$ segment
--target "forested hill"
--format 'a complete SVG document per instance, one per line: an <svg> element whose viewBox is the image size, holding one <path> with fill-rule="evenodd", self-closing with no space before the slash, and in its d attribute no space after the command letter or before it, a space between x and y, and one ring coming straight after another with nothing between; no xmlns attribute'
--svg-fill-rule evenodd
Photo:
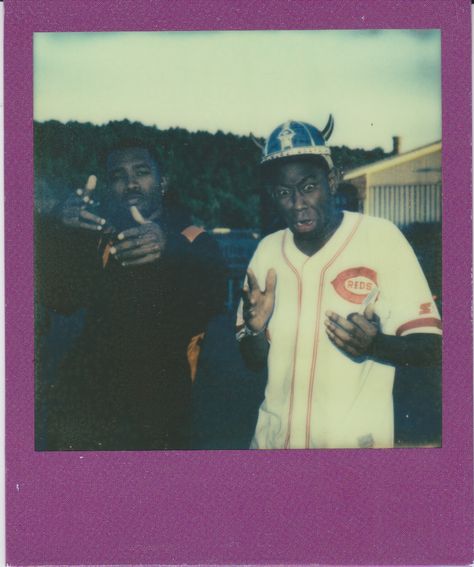
<svg viewBox="0 0 474 567"><path fill-rule="evenodd" d="M47 210L74 189L83 186L88 175L94 173L99 179L98 190L104 190L105 170L103 160L104 149L122 138L138 138L155 147L169 182L171 197L188 206L195 220L209 228L223 226L234 228L260 227L260 205L257 166L261 152L249 136L239 136L218 131L214 134L202 131L192 133L179 127L163 130L123 119L100 126L89 123L48 121L43 123L34 122L35 162L35 192L37 209ZM388 157L380 147L372 150L352 149L342 146L332 148L333 158L336 166L344 171Z"/></svg>

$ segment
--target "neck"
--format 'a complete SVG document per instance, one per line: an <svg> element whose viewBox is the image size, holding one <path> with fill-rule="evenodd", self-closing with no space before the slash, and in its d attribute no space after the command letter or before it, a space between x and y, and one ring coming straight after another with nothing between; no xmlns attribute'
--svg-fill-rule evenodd
<svg viewBox="0 0 474 567"><path fill-rule="evenodd" d="M294 241L297 248L307 256L311 256L317 253L329 240L340 225L343 218L343 213L338 211L333 215L320 233L309 239L302 238L301 235L294 235Z"/></svg>

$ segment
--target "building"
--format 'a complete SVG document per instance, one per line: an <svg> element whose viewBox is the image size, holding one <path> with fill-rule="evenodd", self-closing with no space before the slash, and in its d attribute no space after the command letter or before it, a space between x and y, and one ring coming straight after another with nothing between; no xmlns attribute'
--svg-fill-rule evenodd
<svg viewBox="0 0 474 567"><path fill-rule="evenodd" d="M441 141L436 142L404 153L400 153L400 141L399 137L394 137L394 151L392 156L380 161L348 171L343 177L345 187L349 183L356 189L360 204L359 209L369 215L386 218L401 227L416 223L432 223L441 222Z"/></svg>

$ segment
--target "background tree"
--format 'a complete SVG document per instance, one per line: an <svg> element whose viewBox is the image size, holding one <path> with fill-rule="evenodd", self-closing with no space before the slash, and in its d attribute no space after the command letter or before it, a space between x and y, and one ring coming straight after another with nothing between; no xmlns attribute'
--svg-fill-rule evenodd
<svg viewBox="0 0 474 567"><path fill-rule="evenodd" d="M192 132L182 128L172 128L165 130L128 120L114 121L101 125L71 121L66 123L52 120L42 123L34 122L35 192L35 203L38 210L47 211L71 191L83 185L89 174L94 173L99 177L98 192L103 191L105 186L105 167L104 160L106 148L124 138L139 138L154 148L161 162L165 175L169 178L170 199L187 207L191 213L195 223L211 228L218 226L233 228L260 228L262 224L257 164L260 157L260 151L248 136L240 136L219 131L214 134L202 131ZM388 156L379 147L373 150L353 149L343 146L332 148L335 165L344 171Z"/></svg>

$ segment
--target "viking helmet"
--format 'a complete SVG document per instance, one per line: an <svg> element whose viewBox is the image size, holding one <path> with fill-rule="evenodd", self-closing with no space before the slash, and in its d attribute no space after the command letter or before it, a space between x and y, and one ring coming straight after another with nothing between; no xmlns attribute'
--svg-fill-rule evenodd
<svg viewBox="0 0 474 567"><path fill-rule="evenodd" d="M292 156L305 155L312 155L321 156L325 160L331 170L333 166L330 149L326 144L332 133L334 126L334 121L331 114L324 129L320 130L310 124L303 122L291 120L280 125L271 133L266 142L265 146L260 146L262 150L262 155L261 164L265 163L275 159Z"/></svg>

